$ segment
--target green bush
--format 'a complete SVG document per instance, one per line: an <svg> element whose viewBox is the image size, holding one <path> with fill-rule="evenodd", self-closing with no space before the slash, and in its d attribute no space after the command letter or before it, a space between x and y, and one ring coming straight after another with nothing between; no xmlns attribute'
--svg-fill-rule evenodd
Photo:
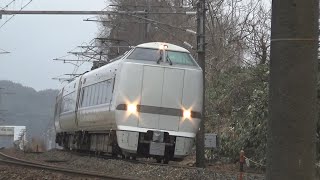
<svg viewBox="0 0 320 180"><path fill-rule="evenodd" d="M208 113L210 117L207 122L208 127L217 131L217 127L219 127L220 142L219 153L221 156L225 156L237 159L241 149L245 150L247 155L263 163L265 162L266 142L266 133L268 114L268 65L260 65L255 67L241 67L233 68L227 71L220 73L214 81L210 84L207 92L208 100L207 105L212 107L213 111Z"/></svg>
<svg viewBox="0 0 320 180"><path fill-rule="evenodd" d="M268 81L269 73L269 64L252 67L243 67L233 68L227 71L221 72L208 84L207 93L206 91L207 100L206 104L208 117L206 123L206 130L211 131L218 132L219 136L219 147L218 152L220 156L229 157L234 160L238 159L240 150L243 149L247 156L262 164L266 164L267 133L268 111L268 99L269 85ZM317 156L319 160L320 142L319 136L320 132L320 121L317 122Z"/></svg>

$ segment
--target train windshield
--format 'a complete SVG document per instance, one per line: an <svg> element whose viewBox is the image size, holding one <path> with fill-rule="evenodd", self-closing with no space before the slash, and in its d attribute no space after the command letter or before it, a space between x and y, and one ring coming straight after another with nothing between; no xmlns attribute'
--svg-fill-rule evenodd
<svg viewBox="0 0 320 180"><path fill-rule="evenodd" d="M128 57L128 59L140 60L151 61L157 62L162 55L161 51L157 49L140 48L136 48ZM168 62L168 60L172 62L172 64L177 64L194 66L196 65L194 61L189 53L183 52L173 51L167 50L166 53L166 58L165 58Z"/></svg>
<svg viewBox="0 0 320 180"><path fill-rule="evenodd" d="M195 66L195 64L189 53L174 51L166 51L167 53L167 57L166 59L171 61L173 65L174 64L179 64L186 65Z"/></svg>

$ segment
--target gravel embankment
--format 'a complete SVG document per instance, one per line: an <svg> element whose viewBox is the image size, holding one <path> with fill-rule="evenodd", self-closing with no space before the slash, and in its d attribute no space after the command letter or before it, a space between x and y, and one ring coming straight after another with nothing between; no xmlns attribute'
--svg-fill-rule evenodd
<svg viewBox="0 0 320 180"><path fill-rule="evenodd" d="M96 171L98 172L116 176L125 176L134 178L139 179L153 179L151 180L164 179L168 180L175 179L182 179L225 180L237 180L238 173L234 172L226 171L221 170L215 171L215 168L211 167L203 169L199 168L181 168L166 166L150 165L146 164L134 163L121 160L110 159L96 158L97 157L80 156L73 153L62 151L54 150L40 154L24 153L19 151L7 150L2 150L7 154L19 158L53 165L60 166L77 169L81 169L89 171ZM263 175L255 174L247 174L244 176L244 180L263 180L265 179ZM58 162L48 163L47 160L52 161L62 161ZM66 178L61 178L54 176L58 179L64 179ZM0 174L2 174L1 170Z"/></svg>
<svg viewBox="0 0 320 180"><path fill-rule="evenodd" d="M91 180L95 180L95 178L91 178L80 176L69 175L43 170L39 170L15 166L0 164L0 180L27 180L25 179L32 180L58 180L56 179L73 180L84 179Z"/></svg>

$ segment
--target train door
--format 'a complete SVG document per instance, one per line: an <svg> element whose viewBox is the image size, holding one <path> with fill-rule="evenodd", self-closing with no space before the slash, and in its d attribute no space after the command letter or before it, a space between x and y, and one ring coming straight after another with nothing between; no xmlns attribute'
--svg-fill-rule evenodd
<svg viewBox="0 0 320 180"><path fill-rule="evenodd" d="M78 93L79 79L76 80L69 84L63 89L62 95L63 93L62 100L61 110L60 117L60 128L66 131L72 131L77 130L76 111L76 107L77 103Z"/></svg>
<svg viewBox="0 0 320 180"><path fill-rule="evenodd" d="M62 92L58 94L56 98L55 108L54 115L54 120L56 132L59 132L61 130L60 123L60 116L61 110L62 96Z"/></svg>
<svg viewBox="0 0 320 180"><path fill-rule="evenodd" d="M144 66L143 71L142 91L141 94L141 106L149 107L154 109L158 107L161 107L162 91L163 83L163 78L164 68L160 67L146 66ZM139 127L147 128L158 129L160 115L156 113L140 113Z"/></svg>
<svg viewBox="0 0 320 180"><path fill-rule="evenodd" d="M165 68L164 74L163 77L163 83L161 101L161 106L165 108L172 109L181 109L182 99L183 94L184 78L184 70L180 69L169 68ZM179 127L179 123L181 118L182 117L177 114L173 116L171 115L162 114L164 115L160 115L159 124L159 129L164 130L174 131L178 131Z"/></svg>

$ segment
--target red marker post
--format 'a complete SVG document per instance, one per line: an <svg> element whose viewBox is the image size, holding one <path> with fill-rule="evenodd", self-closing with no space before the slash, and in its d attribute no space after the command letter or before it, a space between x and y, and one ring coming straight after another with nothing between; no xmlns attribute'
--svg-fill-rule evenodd
<svg viewBox="0 0 320 180"><path fill-rule="evenodd" d="M242 149L240 152L240 160L239 158L240 166L240 173L239 180L243 180L243 176L244 168L243 168L245 161L244 151Z"/></svg>

